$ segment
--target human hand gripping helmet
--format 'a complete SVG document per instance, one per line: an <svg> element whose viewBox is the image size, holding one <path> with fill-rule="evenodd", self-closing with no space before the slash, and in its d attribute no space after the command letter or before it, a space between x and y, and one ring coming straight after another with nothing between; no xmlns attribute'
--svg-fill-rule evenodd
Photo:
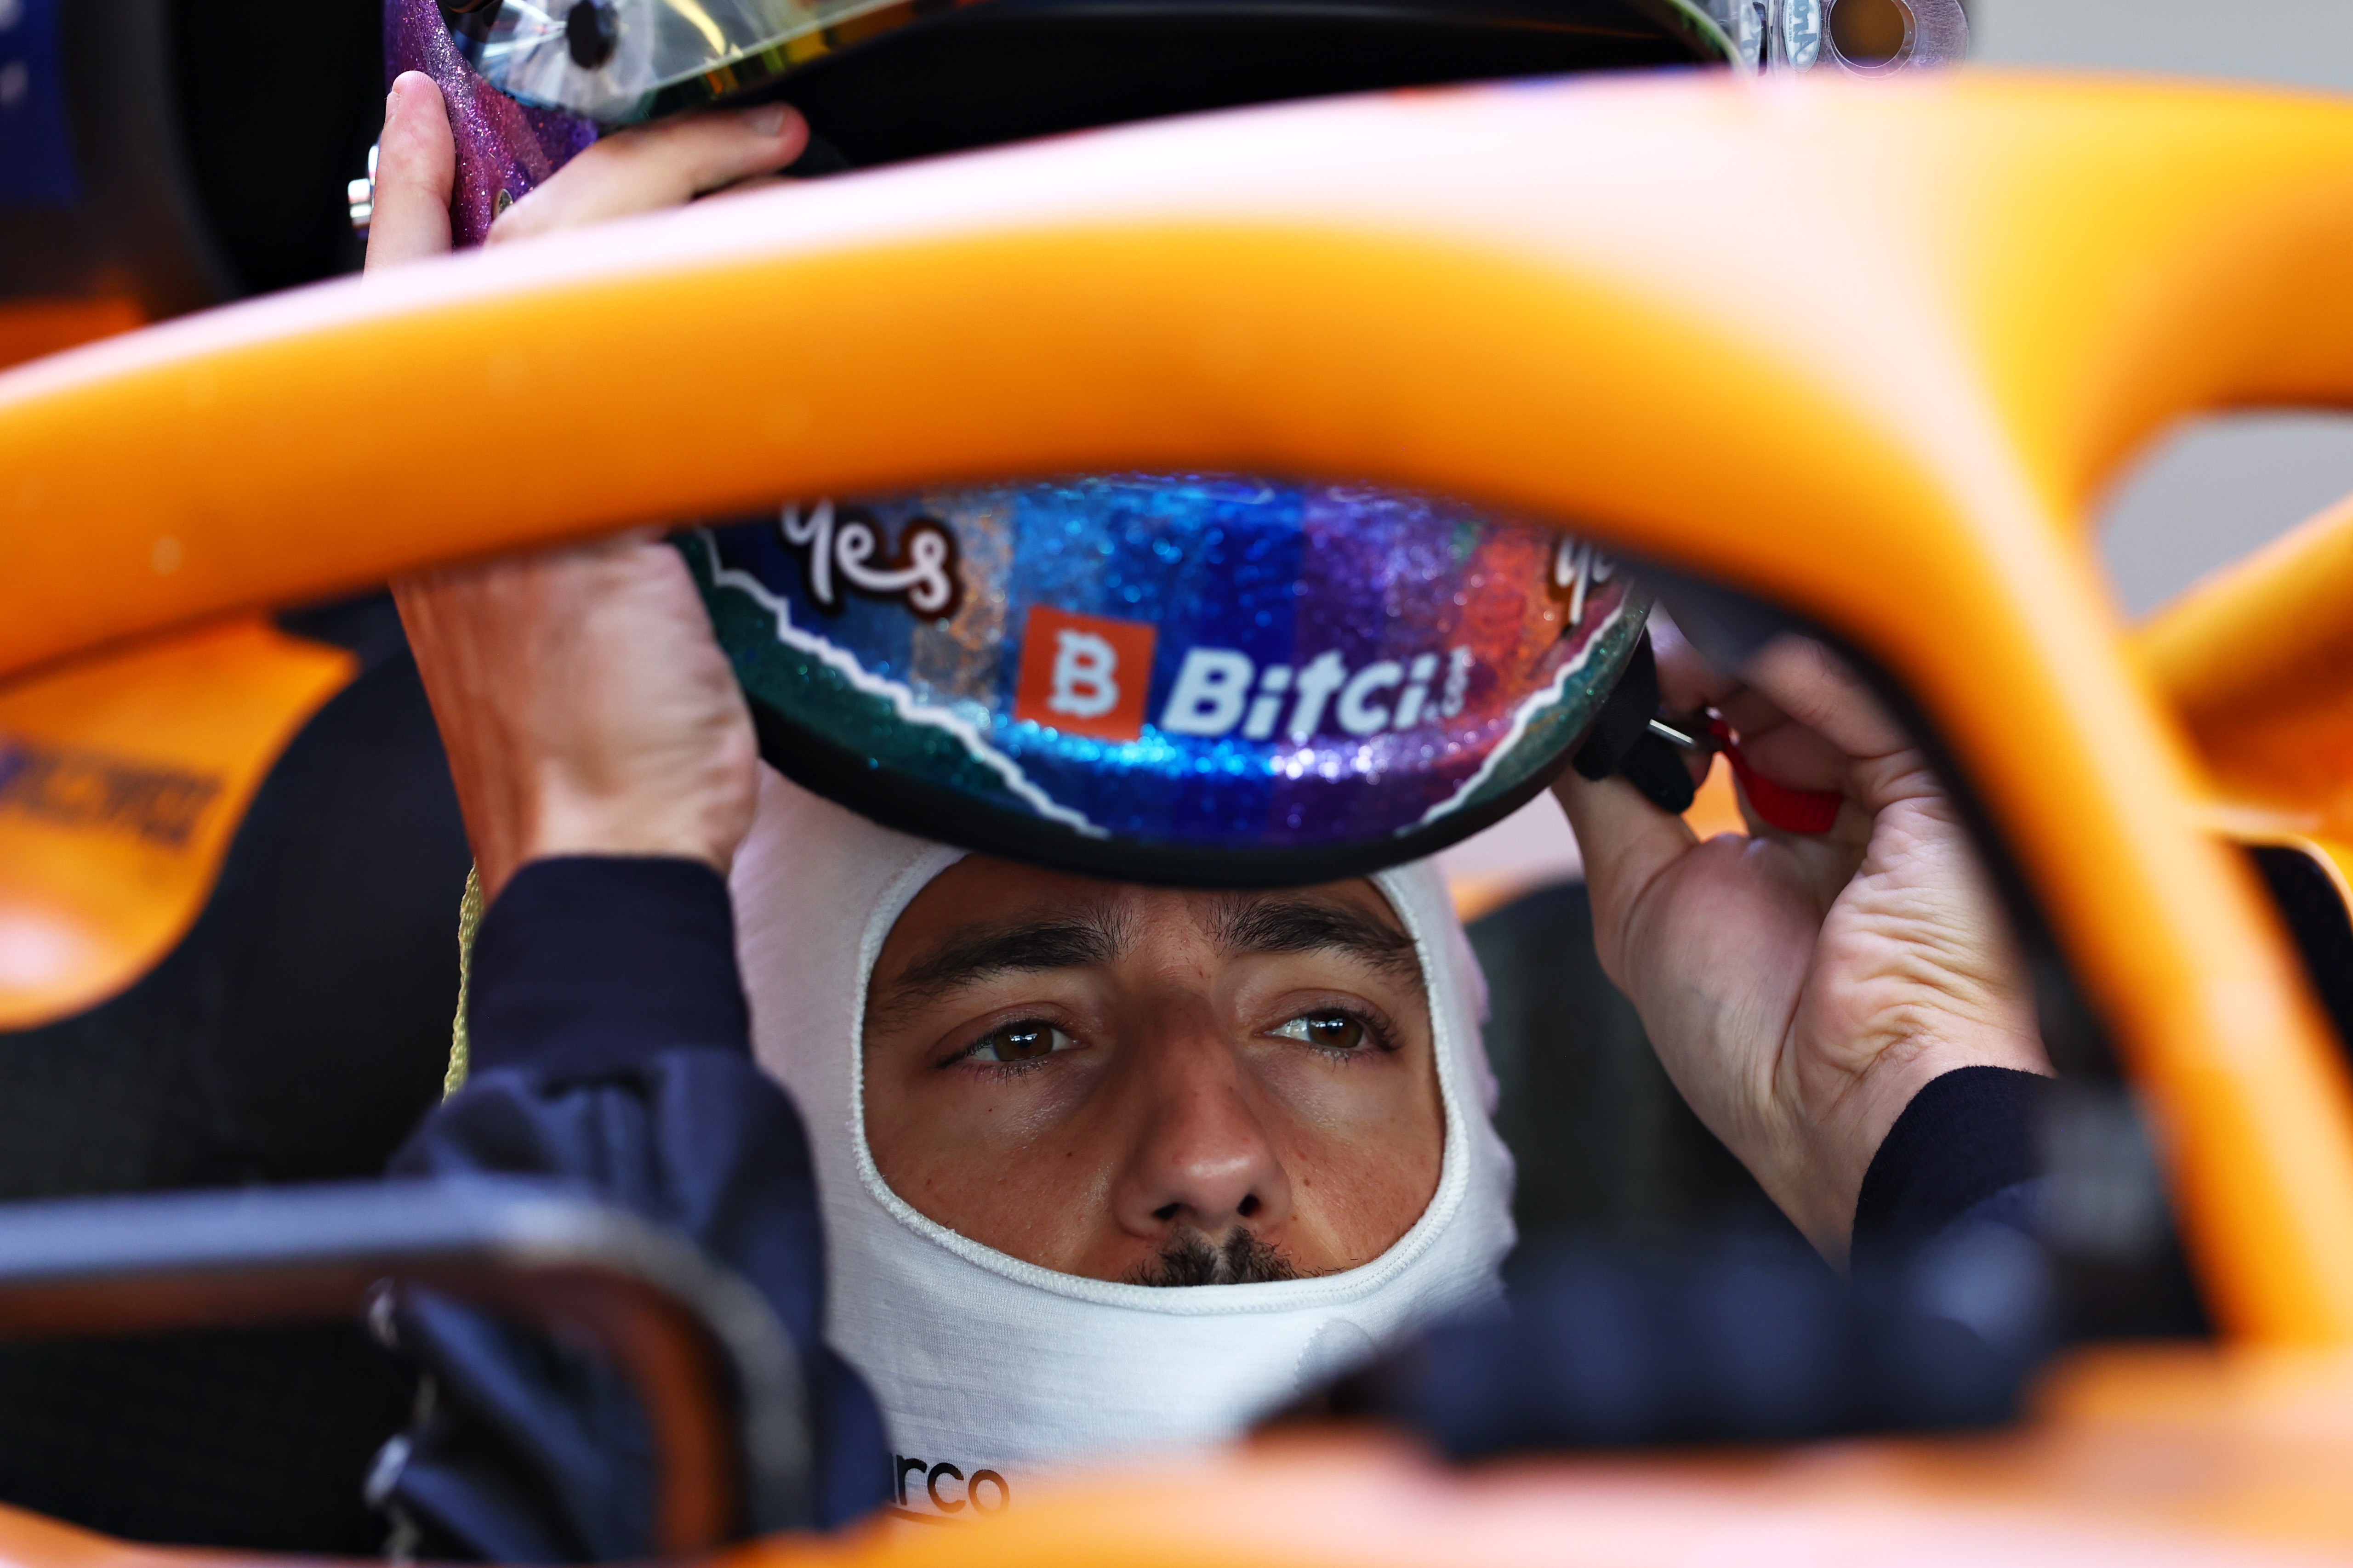
<svg viewBox="0 0 2353 1568"><path fill-rule="evenodd" d="M1646 731L1656 707L1640 587L1589 544L1488 508L1376 487L1214 474L1124 474L862 498L810 498L691 530L680 540L751 703L766 760L790 777L880 822L929 838L1102 877L1212 886L1293 885L1356 875L1434 852L1514 810L1571 760L1595 776L1620 768L1670 810L1689 804L1689 775ZM493 201L517 195L596 131L721 100L788 99L812 125L811 174L1169 114L1341 91L1590 69L1700 64L1894 69L1945 58L1967 37L1957 0L391 0L386 21L394 62L459 67L460 237L486 227ZM498 142L490 181L464 176L469 134Z"/></svg>

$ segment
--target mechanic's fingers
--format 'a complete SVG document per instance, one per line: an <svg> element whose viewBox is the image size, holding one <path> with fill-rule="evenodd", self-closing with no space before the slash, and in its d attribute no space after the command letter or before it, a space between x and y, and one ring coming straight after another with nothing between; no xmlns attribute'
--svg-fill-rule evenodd
<svg viewBox="0 0 2353 1568"><path fill-rule="evenodd" d="M1664 612L1654 611L1648 626L1653 647L1663 710L1676 714L1690 714L1704 709L1718 708L1740 689L1737 676L1719 669L1703 657Z"/></svg>
<svg viewBox="0 0 2353 1568"><path fill-rule="evenodd" d="M1638 983L1628 968L1641 956L1626 942L1627 930L1647 889L1699 841L1683 818L1661 811L1621 777L1589 782L1571 769L1561 773L1551 787L1566 813L1579 847L1594 914L1597 952L1609 978L1632 995Z"/></svg>
<svg viewBox="0 0 2353 1568"><path fill-rule="evenodd" d="M1658 666L1662 711L1685 716L1708 708L1719 712L1739 736L1745 757L1768 777L1793 789L1832 790L1843 788L1848 760L1844 753L1789 718L1769 697L1706 660L1665 615L1655 615L1649 626ZM1696 783L1704 783L1708 760L1704 753L1690 757Z"/></svg>
<svg viewBox="0 0 2353 1568"><path fill-rule="evenodd" d="M1745 687L1733 700L1722 705L1721 712L1738 737L1744 759L1767 778L1788 788L1814 791L1843 789L1852 760L1846 752L1782 710L1760 692Z"/></svg>
<svg viewBox="0 0 2353 1568"><path fill-rule="evenodd" d="M598 141L498 217L488 235L490 243L500 243L678 205L753 177L773 174L797 160L807 142L807 125L795 110L772 103L746 110L704 112L617 133Z"/></svg>
<svg viewBox="0 0 2353 1568"><path fill-rule="evenodd" d="M1910 739L1850 668L1820 642L1786 634L1776 638L1750 660L1743 674L1749 685L1766 696L1782 712L1849 756L1865 758L1883 756L1910 747Z"/></svg>
<svg viewBox="0 0 2353 1568"><path fill-rule="evenodd" d="M712 202L722 201L796 183L794 176L778 173L754 176L708 193L700 199Z"/></svg>
<svg viewBox="0 0 2353 1568"><path fill-rule="evenodd" d="M380 139L365 263L370 270L446 252L451 247L450 208L455 170L455 144L440 90L429 77L419 71L405 71L395 80L387 98L385 121Z"/></svg>

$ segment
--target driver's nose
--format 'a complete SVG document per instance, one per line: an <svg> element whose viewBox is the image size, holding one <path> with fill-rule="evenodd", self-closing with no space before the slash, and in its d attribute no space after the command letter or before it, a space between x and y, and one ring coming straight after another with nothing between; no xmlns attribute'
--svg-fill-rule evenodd
<svg viewBox="0 0 2353 1568"><path fill-rule="evenodd" d="M1191 1227L1215 1238L1240 1225L1262 1235L1283 1226L1292 1212L1291 1186L1253 1096L1247 1068L1231 1044L1204 1020L1170 1019L1140 1047L1134 1067L1137 1135L1117 1177L1112 1197L1115 1219L1128 1234L1149 1240L1161 1240L1180 1227Z"/></svg>

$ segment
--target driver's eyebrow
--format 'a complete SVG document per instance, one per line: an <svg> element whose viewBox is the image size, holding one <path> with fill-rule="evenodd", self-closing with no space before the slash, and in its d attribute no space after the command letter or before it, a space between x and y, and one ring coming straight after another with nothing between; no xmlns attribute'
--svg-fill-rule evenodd
<svg viewBox="0 0 2353 1568"><path fill-rule="evenodd" d="M954 934L918 959L881 991L870 1008L871 1016L882 1020L971 984L1005 973L1047 972L1113 962L1128 944L1129 935L1112 910L1096 910L999 926L970 928Z"/></svg>
<svg viewBox="0 0 2353 1568"><path fill-rule="evenodd" d="M1220 902L1212 924L1218 944L1227 954L1279 954L1330 951L1356 958L1375 970L1420 986L1423 975L1412 938L1348 904L1318 899L1279 895L1237 895Z"/></svg>

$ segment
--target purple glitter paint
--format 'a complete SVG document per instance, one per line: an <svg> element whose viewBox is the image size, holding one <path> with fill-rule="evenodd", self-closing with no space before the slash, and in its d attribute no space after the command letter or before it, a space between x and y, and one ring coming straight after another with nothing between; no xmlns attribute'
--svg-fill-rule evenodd
<svg viewBox="0 0 2353 1568"><path fill-rule="evenodd" d="M1616 683L1643 631L1646 600L1605 558L1546 529L1458 502L1362 485L1305 484L1219 474L1126 474L798 505L688 537L683 549L754 710L770 763L853 808L931 837L1106 876L1209 886L1293 886L1349 875L1433 852L1514 808L1550 778Z"/></svg>
<svg viewBox="0 0 2353 1568"><path fill-rule="evenodd" d="M553 110L523 106L491 87L461 58L436 0L385 0L385 37L387 81L408 69L423 71L437 82L447 103L455 140L457 174L451 211L453 244L461 248L481 245L497 214L547 179L554 171L597 139L594 122Z"/></svg>

